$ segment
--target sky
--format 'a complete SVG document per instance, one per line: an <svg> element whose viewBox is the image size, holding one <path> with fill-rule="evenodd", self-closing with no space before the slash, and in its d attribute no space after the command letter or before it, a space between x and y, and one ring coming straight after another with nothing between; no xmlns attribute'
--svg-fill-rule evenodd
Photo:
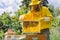
<svg viewBox="0 0 60 40"><path fill-rule="evenodd" d="M5 11L9 12L13 12L12 13L19 9L19 5L21 5L21 1L23 0L0 0L0 15Z"/></svg>
<svg viewBox="0 0 60 40"><path fill-rule="evenodd" d="M55 6L53 7L60 7L60 0L48 0L49 3L53 5Z"/></svg>
<svg viewBox="0 0 60 40"><path fill-rule="evenodd" d="M21 5L21 1L23 0L0 0L0 15L5 11L14 13L16 11L19 9L19 5ZM55 6L56 7L60 6L60 0L56 1L58 0L48 0L49 4L51 4Z"/></svg>

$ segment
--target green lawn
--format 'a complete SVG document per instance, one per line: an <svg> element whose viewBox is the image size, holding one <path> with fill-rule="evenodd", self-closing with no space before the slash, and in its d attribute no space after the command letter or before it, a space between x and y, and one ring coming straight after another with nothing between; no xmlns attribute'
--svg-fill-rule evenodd
<svg viewBox="0 0 60 40"><path fill-rule="evenodd" d="M50 40L60 40L60 32L58 31L60 31L59 27L53 27L50 31L51 35L50 33Z"/></svg>

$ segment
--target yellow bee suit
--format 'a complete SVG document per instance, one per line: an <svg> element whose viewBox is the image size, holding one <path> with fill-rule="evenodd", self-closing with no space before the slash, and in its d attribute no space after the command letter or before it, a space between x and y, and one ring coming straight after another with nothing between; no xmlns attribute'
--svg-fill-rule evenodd
<svg viewBox="0 0 60 40"><path fill-rule="evenodd" d="M39 33L40 31L40 30L48 28L51 28L51 24L52 16L49 10L47 10L49 9L43 6L41 10L37 12L31 11L28 12L28 13L24 15L24 19L22 20L34 20L32 21L38 20L39 24L38 25L34 27L29 26L26 28L27 27L23 27L22 31L23 29L23 33L28 33L26 32L35 33ZM47 22L43 20L39 21L41 19L39 18L44 18L45 17L50 17L50 20L48 21Z"/></svg>

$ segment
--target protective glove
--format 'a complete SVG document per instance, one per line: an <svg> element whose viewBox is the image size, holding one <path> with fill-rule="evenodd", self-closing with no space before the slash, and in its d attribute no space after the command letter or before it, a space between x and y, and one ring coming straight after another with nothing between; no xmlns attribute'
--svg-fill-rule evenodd
<svg viewBox="0 0 60 40"><path fill-rule="evenodd" d="M21 15L19 18L20 22L21 21L24 19L24 15Z"/></svg>
<svg viewBox="0 0 60 40"><path fill-rule="evenodd" d="M50 17L42 17L44 18L40 18L40 22L42 20L46 21L50 21Z"/></svg>
<svg viewBox="0 0 60 40"><path fill-rule="evenodd" d="M50 17L44 17L44 21L50 21Z"/></svg>

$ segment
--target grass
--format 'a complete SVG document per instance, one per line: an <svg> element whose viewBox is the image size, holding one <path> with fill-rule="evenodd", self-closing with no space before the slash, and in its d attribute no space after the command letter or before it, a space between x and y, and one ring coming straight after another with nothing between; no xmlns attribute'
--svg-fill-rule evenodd
<svg viewBox="0 0 60 40"><path fill-rule="evenodd" d="M50 33L50 40L60 40L60 31L59 27L53 27L50 31L51 35Z"/></svg>

